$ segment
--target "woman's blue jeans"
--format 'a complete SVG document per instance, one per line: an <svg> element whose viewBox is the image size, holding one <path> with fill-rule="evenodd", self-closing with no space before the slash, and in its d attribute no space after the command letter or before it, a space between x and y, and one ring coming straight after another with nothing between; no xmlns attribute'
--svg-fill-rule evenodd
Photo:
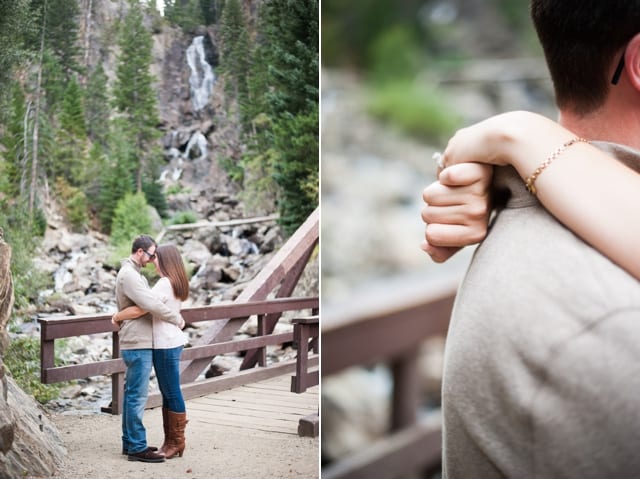
<svg viewBox="0 0 640 479"><path fill-rule="evenodd" d="M183 346L167 349L153 349L153 364L162 398L163 406L171 411L181 413L186 411L185 404L180 387L180 379L179 366L181 354Z"/></svg>
<svg viewBox="0 0 640 479"><path fill-rule="evenodd" d="M152 363L152 349L133 349L131 350L121 350L121 355L127 367L125 378L122 421L122 434L123 448L130 453L136 453L144 451L147 447L146 432L142 419L148 395L148 388Z"/></svg>

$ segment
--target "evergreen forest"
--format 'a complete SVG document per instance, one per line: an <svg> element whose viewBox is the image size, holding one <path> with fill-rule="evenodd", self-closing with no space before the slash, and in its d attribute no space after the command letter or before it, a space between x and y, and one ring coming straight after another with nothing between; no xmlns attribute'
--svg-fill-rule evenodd
<svg viewBox="0 0 640 479"><path fill-rule="evenodd" d="M318 0L165 0L160 7L153 2L128 0L125 12L114 25L108 26L115 60L115 73L110 77L100 63L89 62L82 21L99 0L0 0L0 225L4 230L4 238L13 248L12 270L18 307L34 299L46 280L31 268L30 259L48 224L46 204L56 202L71 230L80 232L95 230L109 236L114 244L130 242L130 230L144 231L146 204L154 207L161 216L166 215L166 194L158 180L162 164L157 93L151 71L153 35L169 27L188 37L203 27L214 31L219 58L216 74L224 86L226 117L236 124L242 153L225 161L225 168L247 197L273 206L285 234L291 234L318 205L319 76L318 69Z"/></svg>

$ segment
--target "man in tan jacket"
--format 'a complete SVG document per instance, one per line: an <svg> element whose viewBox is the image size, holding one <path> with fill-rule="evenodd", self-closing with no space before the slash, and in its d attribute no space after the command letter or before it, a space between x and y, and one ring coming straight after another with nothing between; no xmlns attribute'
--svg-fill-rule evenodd
<svg viewBox="0 0 640 479"><path fill-rule="evenodd" d="M129 461L156 462L164 462L164 456L156 452L157 448L147 446L146 433L142 419L148 395L148 387L152 364L153 337L152 332L152 316L177 325L182 329L185 322L179 313L174 312L153 294L145 277L139 271L155 258L156 243L150 236L142 235L133 240L131 256L123 261L116 279L116 296L118 311L136 305L148 312L144 317L123 321L119 333L119 342L122 357L127 367L123 403L122 428L123 454L127 455Z"/></svg>
<svg viewBox="0 0 640 479"><path fill-rule="evenodd" d="M531 194L513 167L496 168L494 184L506 202L501 204L488 235L477 250L457 296L446 345L442 398L444 429L443 470L446 478L640 478L640 297L640 282L556 221ZM532 0L532 15L551 71L562 125L640 172L640 0Z"/></svg>

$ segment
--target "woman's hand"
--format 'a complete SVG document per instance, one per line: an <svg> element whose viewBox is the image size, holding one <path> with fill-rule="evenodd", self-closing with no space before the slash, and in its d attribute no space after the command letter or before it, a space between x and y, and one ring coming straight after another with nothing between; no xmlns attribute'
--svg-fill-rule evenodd
<svg viewBox="0 0 640 479"><path fill-rule="evenodd" d="M425 238L421 248L430 255L433 261L440 263L447 260L463 247L480 242L486 235L491 210L489 190L493 171L491 166L478 163L459 163L443 169L440 173L438 179L423 191L424 206L421 212L422 220L426 223Z"/></svg>

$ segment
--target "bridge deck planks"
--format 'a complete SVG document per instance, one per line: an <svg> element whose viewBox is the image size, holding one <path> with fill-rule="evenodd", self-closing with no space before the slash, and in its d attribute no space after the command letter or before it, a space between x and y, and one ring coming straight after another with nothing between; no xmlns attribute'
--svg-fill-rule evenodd
<svg viewBox="0 0 640 479"><path fill-rule="evenodd" d="M230 426L248 430L298 435L298 423L301 418L319 411L319 390L318 386L308 389L305 393L297 394L290 391L290 376L285 375L274 378L197 398L189 399L186 404L190 421L199 421L206 424Z"/></svg>

